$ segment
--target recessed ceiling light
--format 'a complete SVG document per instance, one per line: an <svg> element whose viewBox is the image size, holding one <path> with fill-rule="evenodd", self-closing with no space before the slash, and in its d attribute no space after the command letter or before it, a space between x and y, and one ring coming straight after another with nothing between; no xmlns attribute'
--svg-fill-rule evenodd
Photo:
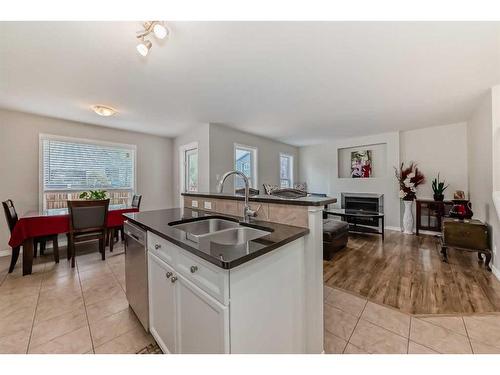
<svg viewBox="0 0 500 375"><path fill-rule="evenodd" d="M136 47L137 51L143 56L145 56L148 54L150 47L151 49L152 43L148 40L142 40Z"/></svg>
<svg viewBox="0 0 500 375"><path fill-rule="evenodd" d="M94 112L101 116L105 116L106 117L111 116L117 113L118 112L114 109L110 107L102 105L95 105L91 107Z"/></svg>

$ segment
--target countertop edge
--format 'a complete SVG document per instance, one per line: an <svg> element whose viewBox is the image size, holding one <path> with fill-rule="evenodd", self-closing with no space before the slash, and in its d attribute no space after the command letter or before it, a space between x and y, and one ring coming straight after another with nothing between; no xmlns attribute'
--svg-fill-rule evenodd
<svg viewBox="0 0 500 375"><path fill-rule="evenodd" d="M212 264L213 264L223 269L229 270L276 249L296 240L309 234L310 232L308 228L300 228L304 230L283 240L240 258L233 261L223 261L209 256L205 253L194 248L181 241L175 239L162 232L148 226L138 221L124 213L123 215L134 224L147 231L150 231L155 234L172 243Z"/></svg>
<svg viewBox="0 0 500 375"><path fill-rule="evenodd" d="M338 202L337 201L337 198L329 197L316 201L312 201L300 200L300 198L295 199L277 198L270 196L270 198L261 198L249 196L249 202L271 203L292 205L303 206L322 206ZM244 201L244 196L236 195L229 195L205 193L183 192L185 193L181 193L182 196L199 197L218 199L235 200Z"/></svg>

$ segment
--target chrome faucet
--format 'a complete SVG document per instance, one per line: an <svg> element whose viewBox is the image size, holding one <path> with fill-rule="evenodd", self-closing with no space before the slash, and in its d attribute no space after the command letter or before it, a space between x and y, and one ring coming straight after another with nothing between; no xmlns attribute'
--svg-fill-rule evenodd
<svg viewBox="0 0 500 375"><path fill-rule="evenodd" d="M249 183L248 179L246 175L239 171L229 171L224 174L221 178L218 183L217 188L218 193L222 193L225 180L231 175L237 175L244 179L245 187L245 203L243 212L244 222L248 223L251 217L255 217L257 212L250 209L249 202Z"/></svg>

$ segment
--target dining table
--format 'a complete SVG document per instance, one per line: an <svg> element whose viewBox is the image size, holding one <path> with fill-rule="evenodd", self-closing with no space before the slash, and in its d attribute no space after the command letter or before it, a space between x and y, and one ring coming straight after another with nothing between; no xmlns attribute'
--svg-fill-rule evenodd
<svg viewBox="0 0 500 375"><path fill-rule="evenodd" d="M22 267L24 276L32 273L32 268L34 252L34 239L37 237L68 233L69 231L69 213L67 208L55 208L51 209L46 209L29 211L20 216L13 230L9 242L9 244L12 248L23 245L23 262ZM117 205L109 205L107 224L107 228L116 228L122 226L126 218L122 215L126 213L139 212L138 208L129 206L122 204Z"/></svg>

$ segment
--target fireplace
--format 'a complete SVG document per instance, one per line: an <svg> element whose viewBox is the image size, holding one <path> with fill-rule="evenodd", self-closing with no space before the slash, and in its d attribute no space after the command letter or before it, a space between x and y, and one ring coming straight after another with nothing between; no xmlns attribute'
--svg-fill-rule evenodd
<svg viewBox="0 0 500 375"><path fill-rule="evenodd" d="M383 194L371 193L341 193L341 208L346 210L384 213ZM375 218L350 218L347 220L349 224L374 228L379 228L379 220Z"/></svg>

